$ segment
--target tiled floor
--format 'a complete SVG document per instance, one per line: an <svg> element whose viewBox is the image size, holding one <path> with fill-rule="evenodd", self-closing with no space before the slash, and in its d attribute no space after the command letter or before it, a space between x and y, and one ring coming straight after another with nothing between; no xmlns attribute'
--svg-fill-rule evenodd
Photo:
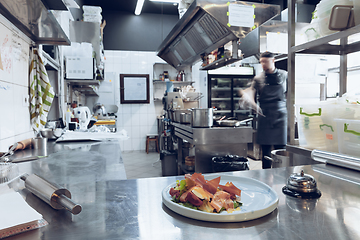
<svg viewBox="0 0 360 240"><path fill-rule="evenodd" d="M123 151L122 154L124 164L127 177L127 179L145 178L152 177L161 177L162 175L161 165L160 158L160 154L155 152L150 152L147 155L145 151ZM262 169L261 161L256 161L249 159L250 166L250 170Z"/></svg>

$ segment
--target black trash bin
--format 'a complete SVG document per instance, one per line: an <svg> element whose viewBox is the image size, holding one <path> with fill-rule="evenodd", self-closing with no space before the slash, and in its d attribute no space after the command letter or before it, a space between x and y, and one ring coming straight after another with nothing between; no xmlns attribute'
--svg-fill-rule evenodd
<svg viewBox="0 0 360 240"><path fill-rule="evenodd" d="M172 151L162 150L160 153L160 157L162 169L162 176L176 176L178 171L177 162L177 152Z"/></svg>
<svg viewBox="0 0 360 240"><path fill-rule="evenodd" d="M212 168L213 172L221 172L238 171L249 170L249 163L246 157L240 157L236 155L226 155L222 157L213 157L212 160Z"/></svg>

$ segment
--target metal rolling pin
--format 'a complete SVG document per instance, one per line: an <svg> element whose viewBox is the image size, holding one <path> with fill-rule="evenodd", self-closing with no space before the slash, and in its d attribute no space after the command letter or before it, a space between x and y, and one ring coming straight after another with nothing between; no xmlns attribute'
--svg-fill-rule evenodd
<svg viewBox="0 0 360 240"><path fill-rule="evenodd" d="M35 174L30 175L26 174L22 176L21 175L21 179L25 181L25 186L28 190L41 199L50 205L53 209L61 209L65 208L67 210L76 215L80 213L82 209L81 205L74 203L71 199L71 194L68 190L57 185L53 183L51 183Z"/></svg>
<svg viewBox="0 0 360 240"><path fill-rule="evenodd" d="M317 150L316 149L311 152L311 158L314 160L328 164L331 164L355 170L360 171L360 159L355 157L343 154Z"/></svg>

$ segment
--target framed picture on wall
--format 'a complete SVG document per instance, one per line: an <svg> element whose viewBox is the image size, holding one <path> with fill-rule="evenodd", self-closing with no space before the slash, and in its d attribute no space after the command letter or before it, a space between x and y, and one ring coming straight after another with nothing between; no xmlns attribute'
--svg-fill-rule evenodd
<svg viewBox="0 0 360 240"><path fill-rule="evenodd" d="M149 74L120 74L120 103L123 104L131 104L150 103L150 99L149 78Z"/></svg>

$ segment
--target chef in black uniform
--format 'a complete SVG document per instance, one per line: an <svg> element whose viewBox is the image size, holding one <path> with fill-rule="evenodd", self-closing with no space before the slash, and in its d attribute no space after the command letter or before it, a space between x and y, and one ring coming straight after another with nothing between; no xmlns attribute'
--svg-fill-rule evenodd
<svg viewBox="0 0 360 240"><path fill-rule="evenodd" d="M274 55L270 52L265 52L260 55L260 63L263 69L262 73L254 77L254 78L249 89L243 90L246 92L251 92L250 96L257 97L260 106L257 106L255 102L250 103L253 107L259 113L257 135L256 141L262 148L262 169L271 168L272 161L263 157L271 155L272 146L275 149L284 149L287 141L287 114L286 101L287 79L287 72L275 67Z"/></svg>

